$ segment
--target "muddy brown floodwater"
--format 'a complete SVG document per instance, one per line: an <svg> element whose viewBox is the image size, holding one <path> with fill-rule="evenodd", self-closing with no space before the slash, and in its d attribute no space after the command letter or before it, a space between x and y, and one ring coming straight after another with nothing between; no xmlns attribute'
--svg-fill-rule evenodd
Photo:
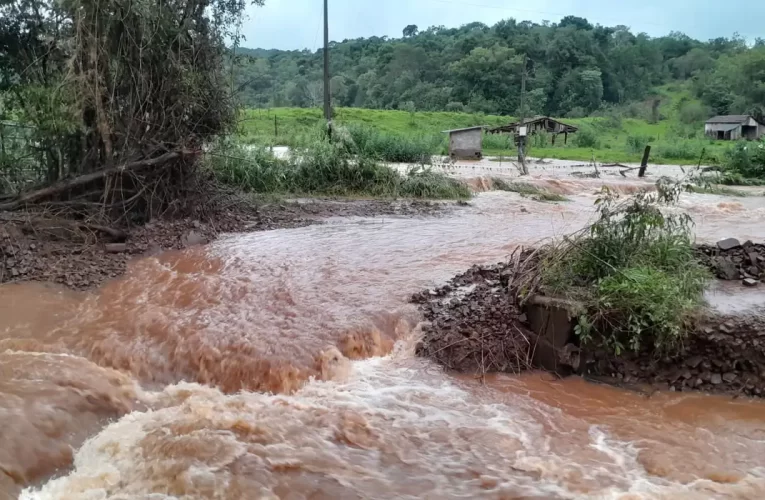
<svg viewBox="0 0 765 500"><path fill-rule="evenodd" d="M571 181L539 173L534 181L568 195L572 201L558 204L537 203L510 193L491 192L478 195L468 207L437 218L341 218L319 226L231 236L210 245L133 262L126 276L89 295L32 284L0 286L0 493L27 499L264 498L764 498L765 492L765 403L698 395L659 393L649 397L575 379L556 381L543 374L490 377L484 386L469 377L446 373L428 361L413 356L419 316L406 299L419 289L439 284L473 264L500 261L515 248L582 227L592 215L593 192L602 181ZM728 235L765 240L765 225L750 222L765 215L763 198L730 199L689 194L680 206L697 217L699 239L712 241ZM613 185L627 193L637 189L637 181L613 180Z"/></svg>

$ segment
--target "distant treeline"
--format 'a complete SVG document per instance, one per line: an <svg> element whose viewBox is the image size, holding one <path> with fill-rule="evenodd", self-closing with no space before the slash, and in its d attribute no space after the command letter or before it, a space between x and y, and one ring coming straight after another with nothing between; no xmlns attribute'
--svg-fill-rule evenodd
<svg viewBox="0 0 765 500"><path fill-rule="evenodd" d="M474 22L458 28L431 27L421 32L414 24L403 29L403 38L372 37L331 43L331 90L335 106L385 109L462 111L515 115L521 112L520 94L524 55L527 59L527 90L524 113L574 117L585 116L605 107L645 101L650 105L654 87L673 81L692 81L692 89L705 108L699 114L763 114L765 103L765 40L759 39L751 46L738 36L701 42L676 31L655 39L643 33L634 34L625 26L608 27L590 24L586 19L568 15L558 23L536 23L506 19L492 26ZM317 106L323 98L322 69L323 52L270 50L237 48L235 75L241 101L248 107Z"/></svg>

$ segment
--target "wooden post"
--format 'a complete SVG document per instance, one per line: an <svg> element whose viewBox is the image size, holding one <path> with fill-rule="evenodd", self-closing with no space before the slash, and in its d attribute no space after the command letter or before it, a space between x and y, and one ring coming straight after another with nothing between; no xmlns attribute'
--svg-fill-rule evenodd
<svg viewBox="0 0 765 500"><path fill-rule="evenodd" d="M274 121L275 137L278 137L278 127L277 116L275 114L274 118Z"/></svg>
<svg viewBox="0 0 765 500"><path fill-rule="evenodd" d="M328 124L331 120L330 85L330 81L329 38L328 15L328 0L324 0L324 61L324 74L323 78L324 82L324 117Z"/></svg>
<svg viewBox="0 0 765 500"><path fill-rule="evenodd" d="M525 148L526 137L520 134L521 129L525 128L525 102L526 82L527 74L526 76L527 56L524 54L522 73L520 104L520 120L518 128L519 133L518 154L518 159L521 165L521 175L528 175L528 169L526 165L525 158L526 153ZM526 135L528 135L528 128L526 128Z"/></svg>
<svg viewBox="0 0 765 500"><path fill-rule="evenodd" d="M645 149L638 175L641 178L645 176L646 171L648 164L651 148L649 144Z"/></svg>

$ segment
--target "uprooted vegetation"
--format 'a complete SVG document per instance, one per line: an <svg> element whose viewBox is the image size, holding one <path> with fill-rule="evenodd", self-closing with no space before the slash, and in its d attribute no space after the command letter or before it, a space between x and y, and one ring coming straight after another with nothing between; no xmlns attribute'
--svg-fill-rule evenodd
<svg viewBox="0 0 765 500"><path fill-rule="evenodd" d="M265 148L239 146L231 142L237 128L237 109L226 64L231 54L225 43L234 40L245 2L237 0L188 0L172 3L133 1L128 8L121 2L26 0L0 4L0 211L28 211L12 220L22 218L27 225L37 220L60 221L122 241L127 233L114 228L128 228L162 216L209 221L236 204L246 212L254 211L249 198L239 196L232 187L251 192L454 199L470 197L468 187L429 170L429 151L437 146L433 138L413 136L405 140L359 127L343 132L338 128L330 142L324 130L296 140L294 154L285 160L273 157ZM405 161L420 165L403 174L384 165L380 161Z"/></svg>

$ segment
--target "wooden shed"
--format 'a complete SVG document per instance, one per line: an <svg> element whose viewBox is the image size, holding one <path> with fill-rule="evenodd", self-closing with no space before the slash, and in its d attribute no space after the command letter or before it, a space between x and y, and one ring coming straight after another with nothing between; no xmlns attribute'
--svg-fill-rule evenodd
<svg viewBox="0 0 765 500"><path fill-rule="evenodd" d="M765 125L750 115L726 115L724 116L717 116L708 120L705 125L705 134L711 138L721 140L736 140L740 139L757 140L765 135Z"/></svg>
<svg viewBox="0 0 765 500"><path fill-rule="evenodd" d="M449 155L452 159L475 160L482 158L482 139L483 125L459 129L449 130L442 132L449 134Z"/></svg>
<svg viewBox="0 0 765 500"><path fill-rule="evenodd" d="M530 136L540 132L552 134L552 142L555 143L555 139L559 134L564 134L564 143L567 143L568 134L577 132L578 128L547 116L539 116L527 119L522 122L517 122L490 129L486 132L495 134L500 133L514 134L517 138L522 127L526 127L526 135Z"/></svg>

